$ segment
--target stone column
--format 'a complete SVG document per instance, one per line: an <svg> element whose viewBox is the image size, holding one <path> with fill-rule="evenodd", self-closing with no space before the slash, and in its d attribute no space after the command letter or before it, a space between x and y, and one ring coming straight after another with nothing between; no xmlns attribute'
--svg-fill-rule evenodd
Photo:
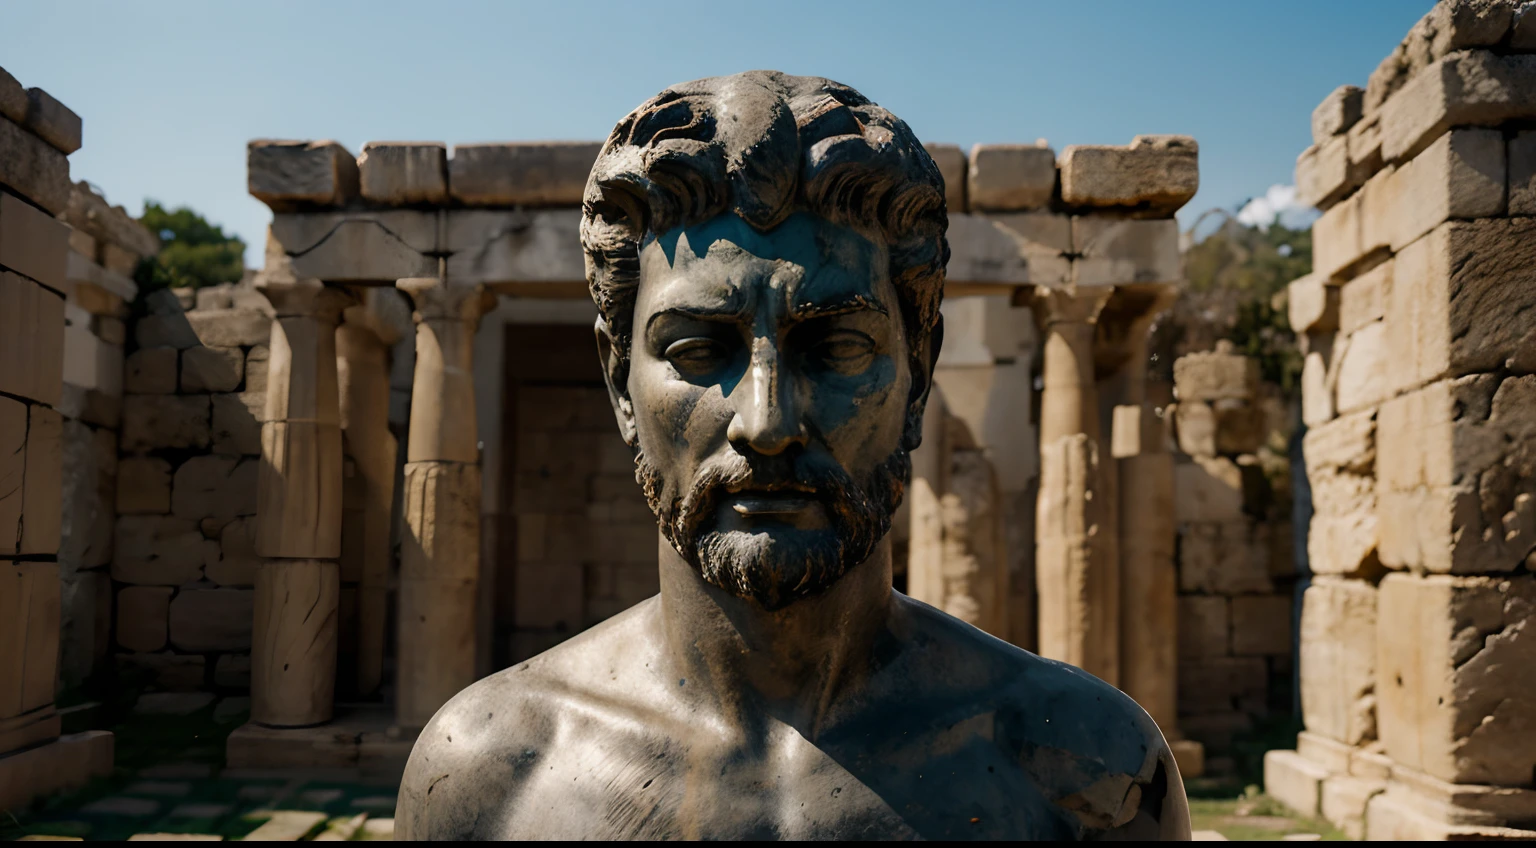
<svg viewBox="0 0 1536 848"><path fill-rule="evenodd" d="M340 392L340 419L346 456L351 460L360 485L348 489L344 507L350 518L343 563L344 579L357 580L357 690L360 695L372 694L381 683L390 575L392 514L398 445L388 426L389 402L389 351L408 328L409 310L397 292L389 289L363 289L360 303L345 310L344 323L337 329L337 364Z"/></svg>
<svg viewBox="0 0 1536 848"><path fill-rule="evenodd" d="M422 727L445 702L476 679L476 594L479 584L481 483L473 379L473 340L480 316L495 302L480 286L450 285L440 278L411 278L396 284L414 300L417 346L405 474L404 507L407 528L402 551L399 596L397 722L404 727Z"/></svg>
<svg viewBox="0 0 1536 848"><path fill-rule="evenodd" d="M1114 635L1116 622L1105 619L1103 597L1108 578L1102 545L1095 539L1105 532L1100 492L1100 441L1093 357L1095 324L1112 291L1111 287L1038 288L1034 305L1045 335L1040 426L1041 466L1037 521L1036 573L1039 604L1039 654L1078 666L1114 683L1108 639Z"/></svg>
<svg viewBox="0 0 1536 848"><path fill-rule="evenodd" d="M343 289L328 287L319 280L270 277L257 285L274 307L258 487L256 553L264 559L257 571L252 658L252 721L269 726L294 727L324 723L333 717L341 542L343 455L338 386L335 328L350 298Z"/></svg>

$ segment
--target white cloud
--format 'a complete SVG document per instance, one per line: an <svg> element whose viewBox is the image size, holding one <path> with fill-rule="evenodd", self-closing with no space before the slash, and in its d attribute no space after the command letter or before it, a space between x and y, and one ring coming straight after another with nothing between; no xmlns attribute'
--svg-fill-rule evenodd
<svg viewBox="0 0 1536 848"><path fill-rule="evenodd" d="M1319 216L1315 209L1296 203L1296 186L1276 184L1270 187L1263 196L1250 199L1239 211L1236 217L1239 222L1247 226L1266 227L1278 219L1284 226L1295 229L1308 227Z"/></svg>

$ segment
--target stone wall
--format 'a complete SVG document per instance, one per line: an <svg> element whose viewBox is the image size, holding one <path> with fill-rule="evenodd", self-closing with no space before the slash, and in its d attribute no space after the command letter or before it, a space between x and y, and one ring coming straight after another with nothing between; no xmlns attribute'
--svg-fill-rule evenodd
<svg viewBox="0 0 1536 848"><path fill-rule="evenodd" d="M172 690L213 688L242 690L249 686L254 577L257 561L252 545L271 314L267 300L250 288L223 286L197 291L156 290L143 298L123 376L122 427L115 498L117 515L111 569L116 611L112 642L119 667L144 672L155 687Z"/></svg>
<svg viewBox="0 0 1536 848"><path fill-rule="evenodd" d="M1460 0L1436 5L1371 76L1365 91L1345 85L1328 96L1313 114L1314 144L1298 158L1297 181L1302 198L1326 211L1313 227L1315 273L1291 285L1291 322L1305 338L1304 406L1306 466L1315 509L1308 546L1315 582L1306 590L1301 629L1302 734L1297 751L1269 752L1265 780L1272 795L1370 838L1534 837L1536 806L1531 770L1536 754L1529 669L1536 665L1536 640L1530 639L1536 576L1536 320L1536 113L1536 8L1510 0Z"/></svg>
<svg viewBox="0 0 1536 848"><path fill-rule="evenodd" d="M1271 433L1271 422L1262 406L1258 361L1233 353L1230 343L1222 342L1214 351L1183 356L1173 366L1177 402L1169 409L1180 454L1174 468L1178 530L1178 582L1179 724L1184 733L1206 745L1208 771L1231 772L1232 737L1253 729L1255 721L1291 710L1293 587L1296 575L1291 553L1288 505L1276 496L1257 455Z"/></svg>

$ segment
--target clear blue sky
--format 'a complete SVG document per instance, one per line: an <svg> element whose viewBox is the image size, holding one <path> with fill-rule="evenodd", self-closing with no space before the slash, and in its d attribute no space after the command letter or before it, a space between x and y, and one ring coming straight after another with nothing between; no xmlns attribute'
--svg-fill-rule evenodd
<svg viewBox="0 0 1536 848"><path fill-rule="evenodd" d="M250 138L336 138L356 152L366 140L474 141L602 138L629 109L671 83L756 68L830 77L855 87L906 120L922 139L962 144L1048 140L1058 150L1072 143L1126 143L1137 133L1176 133L1194 135L1201 147L1201 189L1185 216L1216 206L1232 209L1276 183L1290 184L1296 155L1310 143L1309 114L1322 97L1341 83L1360 84L1428 8L1431 0L1308 0L1304 2L1131 0L982 2L716 1L369 2L141 2L6 0L0 7L0 64L25 85L45 88L84 118L84 147L71 157L71 171L138 215L146 198L192 207L248 241L248 263L259 264L268 211L245 193L244 150Z"/></svg>

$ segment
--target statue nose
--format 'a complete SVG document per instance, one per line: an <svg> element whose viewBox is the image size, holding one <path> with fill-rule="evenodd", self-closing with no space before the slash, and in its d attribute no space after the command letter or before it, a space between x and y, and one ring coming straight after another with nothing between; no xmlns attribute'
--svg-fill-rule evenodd
<svg viewBox="0 0 1536 848"><path fill-rule="evenodd" d="M727 434L729 441L739 449L748 448L759 454L770 456L780 454L792 444L805 444L807 436L802 418L798 387L793 379L785 379L783 361L779 351L768 338L754 338L748 370L736 393L735 413L729 425Z"/></svg>

